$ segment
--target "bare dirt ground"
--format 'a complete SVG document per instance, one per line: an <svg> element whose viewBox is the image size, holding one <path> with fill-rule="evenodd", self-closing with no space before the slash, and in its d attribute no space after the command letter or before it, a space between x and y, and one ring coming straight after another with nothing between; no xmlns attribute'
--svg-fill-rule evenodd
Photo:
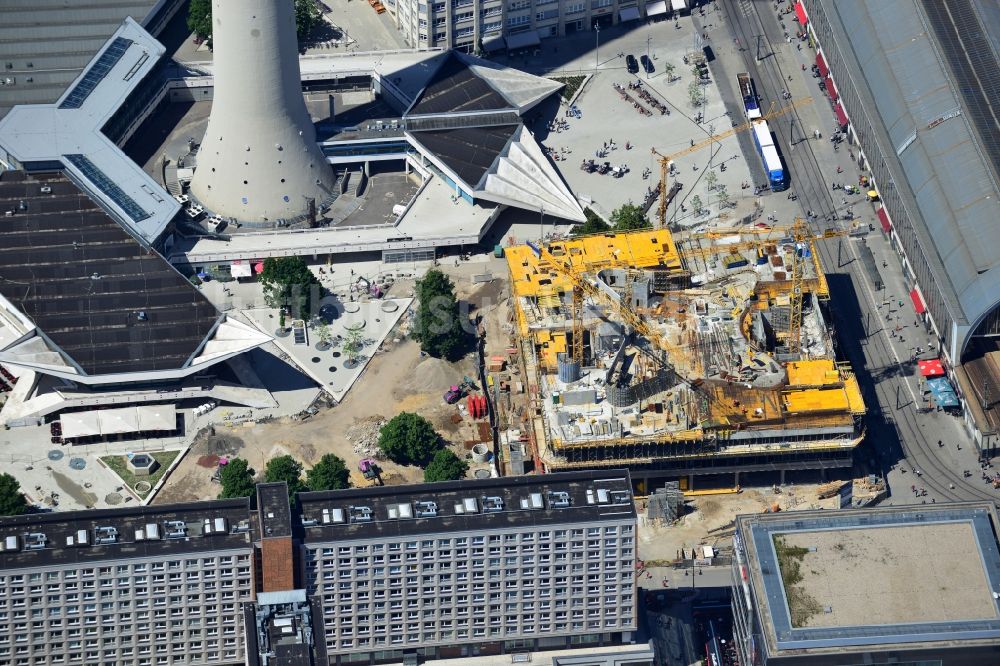
<svg viewBox="0 0 1000 666"><path fill-rule="evenodd" d="M744 488L740 493L730 494L708 495L689 498L687 502L688 513L672 525L658 525L645 521L645 506L640 510L641 520L639 530L639 557L647 562L670 561L678 558L679 550L706 544L725 551L732 546L732 529L724 529L732 523L736 515L759 513L777 504L781 511L821 508L833 509L838 505L839 498L816 500L816 484L802 484L779 487L780 493L774 493L772 488Z"/></svg>
<svg viewBox="0 0 1000 666"><path fill-rule="evenodd" d="M153 502L159 504L215 498L221 487L210 480L217 462L212 456L237 456L247 459L259 473L271 458L289 453L308 467L326 453L333 453L343 458L351 470L356 470L358 462L367 455L355 451L355 440L366 424L378 419L388 419L402 411L414 412L428 419L456 453L464 457L467 452L464 443L477 438L475 424L455 405L444 404L443 393L467 376L479 383L475 352L454 363L420 355L419 344L407 339L393 345L391 333L383 351L376 354L362 376L340 404L303 421L287 418L267 423L250 423L233 427L217 426L215 435L198 439ZM469 297L487 318L494 318L495 296L492 291L504 288L490 283L473 287L456 279L459 299ZM389 461L380 461L385 484L418 483L424 478L421 468L400 466Z"/></svg>

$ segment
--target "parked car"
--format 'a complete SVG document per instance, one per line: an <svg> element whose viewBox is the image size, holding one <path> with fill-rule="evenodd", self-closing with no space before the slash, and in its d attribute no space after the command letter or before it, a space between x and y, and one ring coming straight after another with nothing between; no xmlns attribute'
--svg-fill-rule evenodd
<svg viewBox="0 0 1000 666"><path fill-rule="evenodd" d="M627 71L632 74L639 72L639 67L638 63L636 59L633 55L629 54L626 58Z"/></svg>
<svg viewBox="0 0 1000 666"><path fill-rule="evenodd" d="M656 70L650 58L646 55L643 55L640 57L640 61L644 70L646 74L651 74Z"/></svg>

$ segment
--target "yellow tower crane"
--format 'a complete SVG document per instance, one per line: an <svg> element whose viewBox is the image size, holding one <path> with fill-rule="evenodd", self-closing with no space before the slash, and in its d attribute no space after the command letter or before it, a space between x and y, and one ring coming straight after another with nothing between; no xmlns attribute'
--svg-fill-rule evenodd
<svg viewBox="0 0 1000 666"><path fill-rule="evenodd" d="M654 148L651 152L659 158L660 168L660 201L658 211L659 228L664 228L666 224L666 217L668 190L667 186L669 165L672 160L696 152L721 140L752 128L755 122L775 118L813 101L813 97L806 97L794 101L789 105L776 109L776 103L772 102L770 109L759 119L747 122L715 135L711 136L703 141L694 143L689 147L665 156Z"/></svg>

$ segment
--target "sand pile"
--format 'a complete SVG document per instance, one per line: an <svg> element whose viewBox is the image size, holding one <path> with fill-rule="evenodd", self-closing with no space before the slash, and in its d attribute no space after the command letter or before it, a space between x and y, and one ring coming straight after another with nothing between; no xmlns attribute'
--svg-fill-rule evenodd
<svg viewBox="0 0 1000 666"><path fill-rule="evenodd" d="M460 384L463 378L463 374L447 361L431 357L427 357L416 366L412 375L405 383L405 389L410 392L419 393L444 393L450 386Z"/></svg>

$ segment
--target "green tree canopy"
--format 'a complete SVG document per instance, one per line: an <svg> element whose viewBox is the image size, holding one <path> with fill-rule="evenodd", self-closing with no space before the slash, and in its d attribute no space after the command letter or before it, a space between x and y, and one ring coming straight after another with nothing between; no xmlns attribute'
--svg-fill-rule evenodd
<svg viewBox="0 0 1000 666"><path fill-rule="evenodd" d="M651 228L651 224L646 218L641 207L631 203L627 203L612 212L611 217L612 222L616 231L629 231L647 229Z"/></svg>
<svg viewBox="0 0 1000 666"><path fill-rule="evenodd" d="M187 22L188 28L200 38L207 39L211 34L211 20L212 4L211 0L190 0Z"/></svg>
<svg viewBox="0 0 1000 666"><path fill-rule="evenodd" d="M292 314L301 317L308 317L312 311L313 301L312 294L314 285L318 290L319 282L301 257L266 258L259 280L263 288L265 299L271 307L289 307Z"/></svg>
<svg viewBox="0 0 1000 666"><path fill-rule="evenodd" d="M332 453L327 453L306 473L306 484L311 491L345 489L350 487L350 473L344 460Z"/></svg>
<svg viewBox="0 0 1000 666"><path fill-rule="evenodd" d="M294 12L296 24L297 36L300 41L309 35L312 30L322 21L322 10L316 0L295 0ZM191 0L188 13L187 24L189 29L203 39L210 38L212 31L212 0Z"/></svg>
<svg viewBox="0 0 1000 666"><path fill-rule="evenodd" d="M441 271L433 269L415 284L419 304L414 323L412 337L419 342L424 352L435 357L455 360L461 356L464 349L465 337L453 282Z"/></svg>
<svg viewBox="0 0 1000 666"><path fill-rule="evenodd" d="M425 465L440 447L440 437L429 421L414 413L401 412L388 421L380 430L378 446L389 459L401 464Z"/></svg>
<svg viewBox="0 0 1000 666"><path fill-rule="evenodd" d="M29 505L21 490L19 483L16 478L6 472L0 475L0 516L10 516L19 515L25 512Z"/></svg>
<svg viewBox="0 0 1000 666"><path fill-rule="evenodd" d="M221 467L219 475L223 491L218 495L220 499L248 497L255 493L255 483L254 479L256 472L249 465L245 459L234 458L229 460L227 464Z"/></svg>
<svg viewBox="0 0 1000 666"><path fill-rule="evenodd" d="M316 0L296 0L295 5L295 16L297 35L300 41L309 36L312 31L322 20L322 11Z"/></svg>
<svg viewBox="0 0 1000 666"><path fill-rule="evenodd" d="M690 200L691 204L694 209L695 213L700 213L703 209L703 203L698 195L694 195Z"/></svg>
<svg viewBox="0 0 1000 666"><path fill-rule="evenodd" d="M468 470L468 464L449 449L443 448L435 453L433 458L424 470L424 478L425 482L456 480L464 478Z"/></svg>
<svg viewBox="0 0 1000 666"><path fill-rule="evenodd" d="M301 478L303 466L290 455L282 455L269 460L264 471L264 481L269 483L284 482L288 485L289 496L293 497L299 492L307 489Z"/></svg>
<svg viewBox="0 0 1000 666"><path fill-rule="evenodd" d="M611 227L604 220L591 209L588 207L583 210L587 220L581 224L575 225L572 232L572 236L580 236L610 231Z"/></svg>

